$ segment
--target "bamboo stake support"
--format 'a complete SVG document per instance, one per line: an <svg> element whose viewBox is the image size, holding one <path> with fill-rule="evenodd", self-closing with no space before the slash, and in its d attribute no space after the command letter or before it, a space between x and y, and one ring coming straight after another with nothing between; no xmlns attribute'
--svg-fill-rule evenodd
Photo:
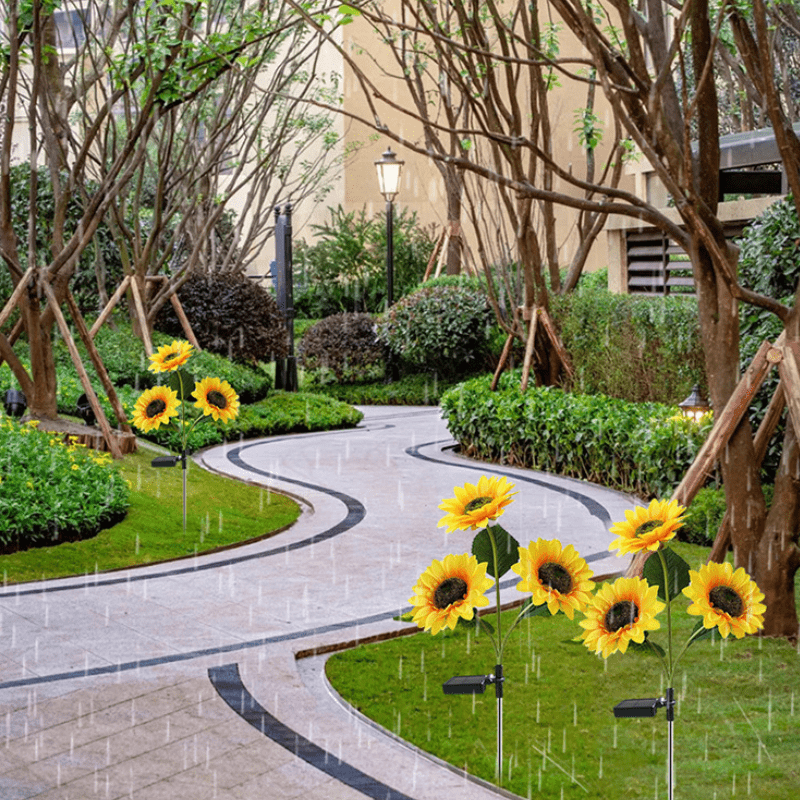
<svg viewBox="0 0 800 800"><path fill-rule="evenodd" d="M188 318L176 293L170 294L170 301L174 309L188 340L198 352L202 350L201 346L196 338Z"/></svg>
<svg viewBox="0 0 800 800"><path fill-rule="evenodd" d="M508 357L515 334L513 332L508 335L505 343L496 369L490 386L491 391L496 391L500 376L505 366L505 363Z"/></svg>
<svg viewBox="0 0 800 800"><path fill-rule="evenodd" d="M436 258L442 243L446 235L446 229L443 228L429 259L423 278L423 283L429 279L433 266L436 262Z"/></svg>
<svg viewBox="0 0 800 800"><path fill-rule="evenodd" d="M116 458L121 458L122 454L109 423L94 391L83 363L53 290L48 281L44 280L42 284L62 336L67 346L87 397L89 401L112 456Z"/></svg>

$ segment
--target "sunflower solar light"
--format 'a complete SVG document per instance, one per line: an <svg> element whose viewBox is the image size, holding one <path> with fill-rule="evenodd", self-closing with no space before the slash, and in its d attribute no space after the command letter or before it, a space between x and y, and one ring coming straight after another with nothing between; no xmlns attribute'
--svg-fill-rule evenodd
<svg viewBox="0 0 800 800"><path fill-rule="evenodd" d="M447 527L447 533L459 530L477 530L472 543L472 554L446 555L442 561L434 560L417 581L410 599L413 622L435 635L445 628L454 629L461 620L474 622L488 637L495 651L496 661L494 672L486 675L456 676L442 685L445 694L483 694L487 685L494 684L497 703L497 749L496 780L502 785L503 769L503 651L510 635L523 619L536 615L553 615L563 611L570 619L589 602L594 585L591 571L572 545L563 546L558 540L538 540L523 548L497 521L514 498L513 485L504 478L482 476L476 485L454 486L455 497L444 500L438 507L446 512L437 525ZM524 601L515 619L504 633L502 624L499 580L510 570L516 572L521 579L516 588L531 595ZM485 592L495 586L496 613L495 626L475 616L475 609L490 605Z"/></svg>
<svg viewBox="0 0 800 800"><path fill-rule="evenodd" d="M197 382L183 367L192 354L193 348L187 341L175 340L170 344L162 346L150 358L149 370L155 373L170 373L168 384L156 386L144 391L136 401L132 423L144 433L174 424L180 433L181 447L180 456L164 456L153 459L151 463L154 467L174 467L180 460L183 476L183 530L186 531L187 477L187 448L188 436L197 425L209 418L226 424L237 417L239 410L239 398L228 382L215 377L207 377ZM201 413L186 415L186 398L190 395L196 399L194 405Z"/></svg>
<svg viewBox="0 0 800 800"><path fill-rule="evenodd" d="M693 643L717 630L724 639L732 633L737 639L763 628L764 595L741 567L735 570L730 563L708 563L695 571L667 545L683 523L685 509L675 501L652 500L648 507L637 507L632 511L626 511L626 520L612 525L611 532L617 535L608 548L620 555L649 551L652 555L644 564L643 577L620 577L612 584L604 583L584 611L585 619L578 624L585 629L580 636L588 648L605 658L618 651L624 654L629 649L651 649L658 657L664 672L667 689L664 697L622 700L614 709L615 718L654 717L660 707L665 707L668 726L667 782L669 800L673 798L674 772L674 721L675 717L674 674L678 661ZM679 653L674 657L672 629L672 602L681 592L693 601L686 610L691 615L701 617ZM667 626L666 650L651 640L649 633L662 627L656 616L666 608Z"/></svg>

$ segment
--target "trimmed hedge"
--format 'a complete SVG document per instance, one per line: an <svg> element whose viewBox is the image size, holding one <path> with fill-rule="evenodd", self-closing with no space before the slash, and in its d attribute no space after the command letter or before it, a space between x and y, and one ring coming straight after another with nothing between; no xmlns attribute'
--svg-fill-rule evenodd
<svg viewBox="0 0 800 800"><path fill-rule="evenodd" d="M450 432L467 455L595 482L644 497L669 497L691 463L710 430L710 418L698 425L680 416L675 407L654 403L632 403L604 396L568 393L553 387L530 388L524 394L519 391L521 372L517 370L502 375L496 392L490 392L491 376L483 376L461 384L444 395L441 404Z"/></svg>

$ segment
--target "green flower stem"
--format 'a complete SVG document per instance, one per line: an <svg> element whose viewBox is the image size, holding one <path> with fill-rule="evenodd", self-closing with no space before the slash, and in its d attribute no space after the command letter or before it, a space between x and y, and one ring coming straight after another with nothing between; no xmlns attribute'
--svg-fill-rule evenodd
<svg viewBox="0 0 800 800"><path fill-rule="evenodd" d="M666 602L668 637L668 649L667 685L672 686L674 671L672 640L671 607L671 599L669 585L669 576L666 561L661 546L657 551L664 577L664 590Z"/></svg>
<svg viewBox="0 0 800 800"><path fill-rule="evenodd" d="M494 643L498 665L502 663L502 654L505 642L502 636L501 610L500 593L500 581L497 574L499 570L498 565L497 547L495 537L491 527L487 525L487 529L492 549L494 568L494 573L496 597L497 639Z"/></svg>

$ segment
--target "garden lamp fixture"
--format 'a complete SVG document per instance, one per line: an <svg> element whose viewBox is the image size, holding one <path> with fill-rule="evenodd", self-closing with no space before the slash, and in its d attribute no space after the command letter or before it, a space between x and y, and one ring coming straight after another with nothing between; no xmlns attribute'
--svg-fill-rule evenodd
<svg viewBox="0 0 800 800"><path fill-rule="evenodd" d="M679 407L684 416L699 423L700 418L711 409L706 399L702 396L698 385L694 385L689 396L680 403Z"/></svg>
<svg viewBox="0 0 800 800"><path fill-rule="evenodd" d="M665 706L668 725L668 752L667 756L668 766L667 780L668 790L667 796L669 800L673 800L674 770L674 734L673 730L675 715L675 706L674 689L670 687L666 691L666 697L656 698L630 699L621 701L613 708L614 718L638 718L655 717L658 709Z"/></svg>
<svg viewBox="0 0 800 800"><path fill-rule="evenodd" d="M397 160L396 155L389 147L383 154L382 157L374 162L377 170L380 192L388 203L392 203L399 190L400 178L402 168L405 162L401 160Z"/></svg>
<svg viewBox="0 0 800 800"><path fill-rule="evenodd" d="M497 703L497 762L496 767L498 779L502 778L503 700L503 665L497 664L493 675L454 676L442 685L444 694L484 694L487 685L494 683Z"/></svg>
<svg viewBox="0 0 800 800"><path fill-rule="evenodd" d="M4 405L6 414L11 417L19 417L23 416L27 407L27 400L24 393L18 389L10 389L5 392Z"/></svg>
<svg viewBox="0 0 800 800"><path fill-rule="evenodd" d="M393 259L393 201L399 190L401 170L404 162L397 160L396 155L389 147L383 154L381 159L375 161L380 191L386 201L386 225L387 247L386 259L387 275L387 306L393 305L393 277L394 270Z"/></svg>

